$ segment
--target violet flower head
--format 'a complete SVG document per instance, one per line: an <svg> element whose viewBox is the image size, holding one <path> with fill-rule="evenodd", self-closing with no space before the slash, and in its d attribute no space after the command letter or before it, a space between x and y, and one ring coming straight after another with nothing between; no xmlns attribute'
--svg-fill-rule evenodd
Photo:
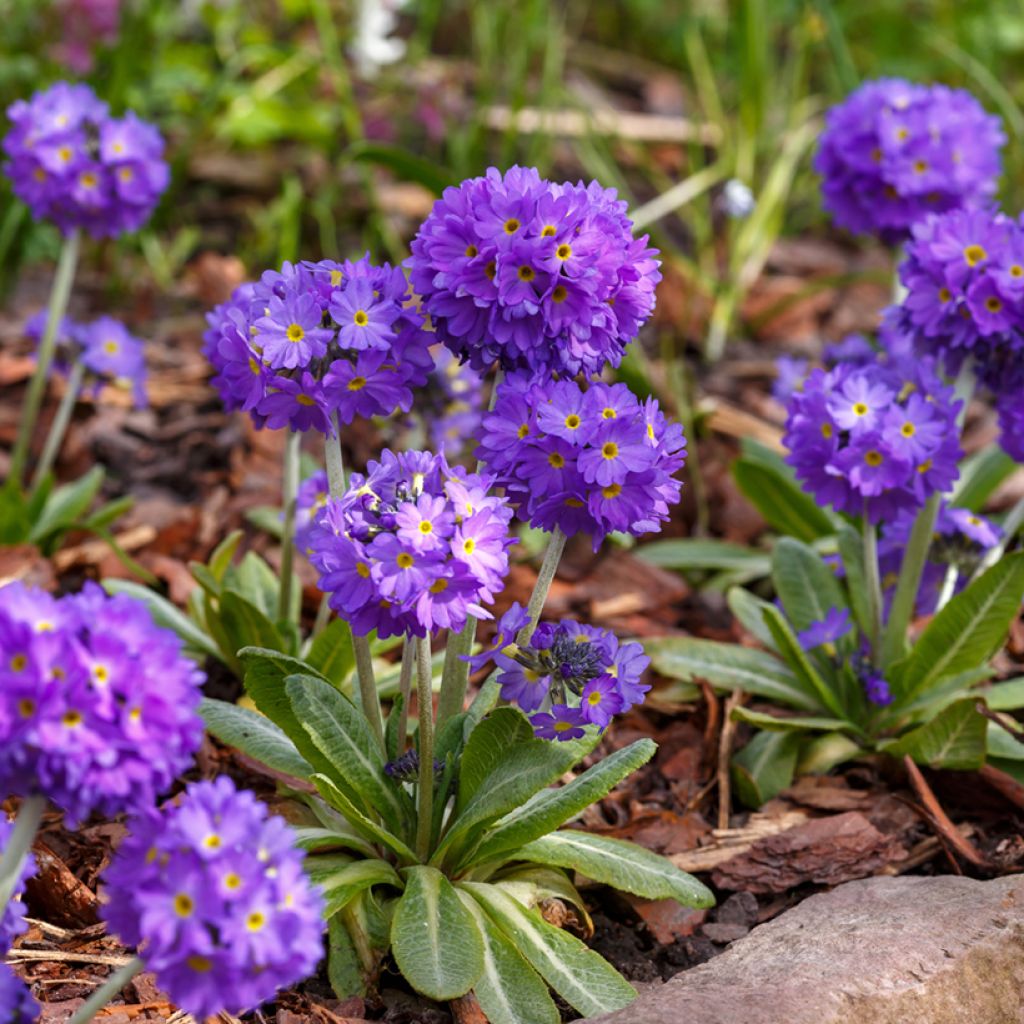
<svg viewBox="0 0 1024 1024"><path fill-rule="evenodd" d="M57 598L15 582L0 588L0 772L0 791L16 795L40 792L66 811L72 821L83 819L95 810L111 815L153 802L188 765L202 740L203 728L197 712L204 675L182 653L180 640L169 630L155 625L144 603L124 595L109 597L96 584L88 583L79 594Z"/></svg>
<svg viewBox="0 0 1024 1024"><path fill-rule="evenodd" d="M641 403L624 384L595 383L585 390L572 380L528 383L514 377L500 385L493 410L485 415L478 454L503 485L521 519L551 532L557 527L570 536L583 532L592 535L595 550L608 532L621 531L636 535L658 531L668 518L670 505L678 501L681 485L675 476L685 463L686 442L680 425L668 421L653 398Z"/></svg>
<svg viewBox="0 0 1024 1024"><path fill-rule="evenodd" d="M322 898L303 872L303 854L295 848L291 828L247 791L237 789L229 778L191 784L181 799L158 810L147 808L137 819L104 875L106 900L103 917L125 943L141 947L140 954L174 1002L200 1021L225 1010L237 1014L259 1006L283 987L299 982L314 971L323 955Z"/></svg>
<svg viewBox="0 0 1024 1024"><path fill-rule="evenodd" d="M147 221L169 182L169 169L164 157L164 143L158 131L131 112L122 118L115 118L87 85L59 82L26 101L17 101L6 110L12 127L2 141L7 160L4 167L15 194L28 205L35 218L53 221L65 235L79 227L95 238L110 237L137 230Z"/></svg>
<svg viewBox="0 0 1024 1024"><path fill-rule="evenodd" d="M981 382L998 394L1024 384L1024 227L1004 215L988 210L956 211L927 218L916 226L898 273L907 292L901 304L885 314L889 345L902 340L920 354L937 357L950 375L958 372L965 357L972 357L972 367Z"/></svg>
<svg viewBox="0 0 1024 1024"><path fill-rule="evenodd" d="M410 277L439 338L458 356L483 372L496 362L505 370L531 374L594 374L621 361L623 351L652 312L660 274L656 251L647 246L647 236L634 238L625 202L597 183L557 184L542 179L535 169L515 166L503 173L491 167L486 174L445 190L411 244Z"/></svg>
<svg viewBox="0 0 1024 1024"><path fill-rule="evenodd" d="M581 737L589 724L604 730L614 716L642 702L649 687L640 681L649 661L638 642L622 643L609 631L567 620L558 624L540 623L526 645L515 644L515 633L527 620L517 604L500 621L495 645L471 661L476 669L493 659L499 670L497 679L503 699L516 704L528 714L539 738L565 740Z"/></svg>
<svg viewBox="0 0 1024 1024"><path fill-rule="evenodd" d="M24 918L24 908L21 898L25 880L33 875L36 869L34 858L30 855L26 860L14 890L12 898L0 913L0 949L5 951L10 948L15 937L23 933L27 927ZM7 822L5 817L0 813L0 854L1 856L13 832L13 826ZM0 1007L4 1004L0 997Z"/></svg>
<svg viewBox="0 0 1024 1024"><path fill-rule="evenodd" d="M957 479L960 450L956 417L960 404L951 388L943 383L929 360L836 366L832 371L814 370L790 400L783 443L789 450L786 458L805 490L843 514L866 515L871 523L890 520L903 510L920 508L932 493L945 491Z"/></svg>
<svg viewBox="0 0 1024 1024"><path fill-rule="evenodd" d="M905 240L913 226L930 213L979 207L993 197L1001 168L999 151L1006 140L998 118L988 114L970 93L938 85L925 86L896 79L880 79L866 83L829 111L814 165L821 177L824 205L839 226L859 234L874 234L890 244Z"/></svg>
<svg viewBox="0 0 1024 1024"><path fill-rule="evenodd" d="M216 371L213 380L227 409L247 411L256 425L333 434L333 417L345 425L356 419L410 411L415 392L426 384L433 362L429 349L431 337L423 328L423 317L408 307L410 296L404 273L386 264L375 266L366 255L358 261L285 264L280 271L266 271L258 282L246 284L208 315L203 350Z"/></svg>
<svg viewBox="0 0 1024 1024"><path fill-rule="evenodd" d="M491 616L482 605L492 603L494 593L501 590L508 570L509 528L512 512L505 500L490 493L494 478L477 474L461 475L450 468L443 457L419 450L395 454L386 448L379 462L370 462L366 475L352 474L348 492L339 499L329 499L312 530L310 561L319 574L319 587L329 595L330 606L349 621L354 633L361 636L374 629L383 637L405 633L422 637L441 628L461 630L469 615L484 619Z"/></svg>
<svg viewBox="0 0 1024 1024"><path fill-rule="evenodd" d="M1000 439L999 443L1006 453L1016 461L1024 463L1024 388L1009 389L998 398L997 407L999 415Z"/></svg>
<svg viewBox="0 0 1024 1024"><path fill-rule="evenodd" d="M959 575L954 594L963 589L986 553L1002 539L1002 530L987 518L967 509L953 507L944 502L940 506L916 598L915 608L918 615L927 615L935 611L942 586L950 566L955 567ZM901 513L883 525L878 547L879 569L886 601L891 600L915 518L915 513L909 510Z"/></svg>
<svg viewBox="0 0 1024 1024"><path fill-rule="evenodd" d="M308 555L312 550L312 539L316 531L316 522L328 501L330 488L326 471L320 470L300 483L296 496L295 527L295 546L301 552Z"/></svg>
<svg viewBox="0 0 1024 1024"><path fill-rule="evenodd" d="M852 620L848 609L830 608L823 619L815 622L797 634L797 638L803 650L809 650L827 644L833 644L849 633L852 625Z"/></svg>
<svg viewBox="0 0 1024 1024"><path fill-rule="evenodd" d="M0 962L0 1019L7 1024L34 1024L39 1020L40 1008L26 986L15 976L11 968Z"/></svg>
<svg viewBox="0 0 1024 1024"><path fill-rule="evenodd" d="M870 703L878 707L886 706L892 703L894 698L889 684L882 673L872 668L865 666L861 674L861 682L865 695Z"/></svg>

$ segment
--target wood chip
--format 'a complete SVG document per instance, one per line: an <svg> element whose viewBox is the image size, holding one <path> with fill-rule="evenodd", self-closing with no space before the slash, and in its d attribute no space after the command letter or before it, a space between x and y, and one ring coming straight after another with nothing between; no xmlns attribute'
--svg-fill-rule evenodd
<svg viewBox="0 0 1024 1024"><path fill-rule="evenodd" d="M801 808L787 811L761 812L751 815L746 825L736 828L713 830L712 842L700 848L671 856L671 861L679 868L690 873L711 871L716 867L750 850L754 843L764 838L784 832L808 821L811 815Z"/></svg>

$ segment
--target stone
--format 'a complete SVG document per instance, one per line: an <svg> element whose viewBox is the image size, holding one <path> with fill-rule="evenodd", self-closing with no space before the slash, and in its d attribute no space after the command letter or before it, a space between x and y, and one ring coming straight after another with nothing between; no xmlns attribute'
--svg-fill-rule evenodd
<svg viewBox="0 0 1024 1024"><path fill-rule="evenodd" d="M847 883L829 892L813 896L772 921L758 927L714 959L647 991L622 1011L590 1019L601 1024L939 1024L1010 1024L1024 1020L1024 878L1018 875L984 882L956 876L915 877L875 877Z"/></svg>

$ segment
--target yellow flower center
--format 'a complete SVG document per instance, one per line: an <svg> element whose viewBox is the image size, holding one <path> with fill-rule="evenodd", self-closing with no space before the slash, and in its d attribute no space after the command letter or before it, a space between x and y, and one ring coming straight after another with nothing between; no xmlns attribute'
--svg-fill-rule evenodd
<svg viewBox="0 0 1024 1024"><path fill-rule="evenodd" d="M97 176L91 172L84 172L80 177L80 184L85 188L95 188L98 182Z"/></svg>
<svg viewBox="0 0 1024 1024"><path fill-rule="evenodd" d="M471 244L466 247L464 254L467 258L475 258L478 254L478 248L474 245Z"/></svg>
<svg viewBox="0 0 1024 1024"><path fill-rule="evenodd" d="M103 350L109 354L114 354L118 352L119 348L118 342L112 339L103 342Z"/></svg>
<svg viewBox="0 0 1024 1024"><path fill-rule="evenodd" d="M900 431L902 436L909 438L914 436L916 433L916 427L912 422L908 421L902 425Z"/></svg>
<svg viewBox="0 0 1024 1024"><path fill-rule="evenodd" d="M611 407L605 407L602 411L602 418L606 420L613 419L617 417L616 411Z"/></svg>
<svg viewBox="0 0 1024 1024"><path fill-rule="evenodd" d="M944 304L950 301L952 297L951 291L945 287L940 288L938 295L940 302Z"/></svg>
<svg viewBox="0 0 1024 1024"><path fill-rule="evenodd" d="M619 483L614 483L607 486L602 489L602 495L606 500L611 500L619 496L622 491L622 487Z"/></svg>
<svg viewBox="0 0 1024 1024"><path fill-rule="evenodd" d="M549 224L542 229L541 233L541 237L553 237L556 233L556 226Z"/></svg>
<svg viewBox="0 0 1024 1024"><path fill-rule="evenodd" d="M917 467L917 471L922 474L928 472L932 467L933 463L931 459L926 459L921 465Z"/></svg>
<svg viewBox="0 0 1024 1024"><path fill-rule="evenodd" d="M471 537L464 539L462 547L465 554L471 554L474 552L476 545L475 539Z"/></svg>
<svg viewBox="0 0 1024 1024"><path fill-rule="evenodd" d="M63 725L69 729L78 727L83 722L83 717L81 713L77 711L68 711L63 715L61 720Z"/></svg>
<svg viewBox="0 0 1024 1024"><path fill-rule="evenodd" d="M414 562L414 559L412 555L406 552L400 552L396 559L396 563L401 569L405 570L413 566Z"/></svg>
<svg viewBox="0 0 1024 1024"><path fill-rule="evenodd" d="M422 520L419 525L419 530L422 534L427 535L431 534L433 531L433 526L431 521L426 520Z"/></svg>
<svg viewBox="0 0 1024 1024"><path fill-rule="evenodd" d="M572 253L572 249L570 245L563 243L556 248L556 256L560 261L564 261L571 257Z"/></svg>
<svg viewBox="0 0 1024 1024"><path fill-rule="evenodd" d="M559 469L563 468L565 464L565 459L559 452L554 452L549 455L548 460L549 464L554 468Z"/></svg>
<svg viewBox="0 0 1024 1024"><path fill-rule="evenodd" d="M18 673L23 672L28 663L28 657L23 653L18 653L11 657L9 662L9 666L12 671Z"/></svg>
<svg viewBox="0 0 1024 1024"><path fill-rule="evenodd" d="M833 435L833 428L831 423L826 422L821 425L821 434L826 439L830 439Z"/></svg>
<svg viewBox="0 0 1024 1024"><path fill-rule="evenodd" d="M232 872L225 876L224 881L224 887L230 891L236 890L242 886L242 880L238 874Z"/></svg>
<svg viewBox="0 0 1024 1024"><path fill-rule="evenodd" d="M347 388L350 391L355 392L364 388L367 383L366 378L361 376L356 376L348 383Z"/></svg>
<svg viewBox="0 0 1024 1024"><path fill-rule="evenodd" d="M109 680L109 669L104 665L98 664L93 666L92 671L92 675L95 682L102 685L107 683Z"/></svg>
<svg viewBox="0 0 1024 1024"><path fill-rule="evenodd" d="M1003 305L1001 301L995 296L989 296L985 301L985 307L987 311L993 314L1000 312Z"/></svg>
<svg viewBox="0 0 1024 1024"><path fill-rule="evenodd" d="M342 282L343 276L342 271L338 269L335 269L330 272L330 281L332 287L338 287Z"/></svg>
<svg viewBox="0 0 1024 1024"><path fill-rule="evenodd" d="M429 588L430 593L435 594L439 594L445 591L448 586L448 582L445 578L440 578L433 583Z"/></svg>
<svg viewBox="0 0 1024 1024"><path fill-rule="evenodd" d="M27 698L22 698L17 705L19 714L24 718L31 718L34 714L36 710L36 702Z"/></svg>
<svg viewBox="0 0 1024 1024"><path fill-rule="evenodd" d="M1009 269L1010 277L1019 278L1024 274L1024 267L1018 264L1012 264Z"/></svg>
<svg viewBox="0 0 1024 1024"><path fill-rule="evenodd" d="M987 258L987 252L981 245L973 244L966 247L963 251L963 255L968 265L973 267Z"/></svg>
<svg viewBox="0 0 1024 1024"><path fill-rule="evenodd" d="M127 183L133 180L134 175L132 169L128 167L124 167L119 170L118 174L121 181Z"/></svg>
<svg viewBox="0 0 1024 1024"><path fill-rule="evenodd" d="M310 408L316 404L314 399L307 395L303 394L299 394L296 399L299 404Z"/></svg>
<svg viewBox="0 0 1024 1024"><path fill-rule="evenodd" d="M560 304L566 300L568 292L564 285L558 285L553 289L551 297L553 302Z"/></svg>
<svg viewBox="0 0 1024 1024"><path fill-rule="evenodd" d="M513 218L509 218L503 225L504 232L509 235L514 234L520 227L520 220Z"/></svg>
<svg viewBox="0 0 1024 1024"><path fill-rule="evenodd" d="M206 849L212 850L216 850L220 848L222 844L222 840L220 836L214 832L204 838L203 845Z"/></svg>
<svg viewBox="0 0 1024 1024"><path fill-rule="evenodd" d="M574 430L579 428L581 422L580 417L576 414L569 414L564 421L564 425L569 429Z"/></svg>
<svg viewBox="0 0 1024 1024"><path fill-rule="evenodd" d="M261 930L266 923L266 918L264 914L258 911L249 914L246 920L246 928L251 932L256 932Z"/></svg>
<svg viewBox="0 0 1024 1024"><path fill-rule="evenodd" d="M190 917L194 909L194 903L191 897L184 893L180 893L175 896L173 905L175 913L180 917L185 918Z"/></svg>
<svg viewBox="0 0 1024 1024"><path fill-rule="evenodd" d="M595 690L588 695L587 702L590 706L597 706L601 702L603 694L599 691Z"/></svg>
<svg viewBox="0 0 1024 1024"><path fill-rule="evenodd" d="M298 343L302 341L305 335L304 329L298 323L291 323L286 330L286 335L289 342L294 343Z"/></svg>
<svg viewBox="0 0 1024 1024"><path fill-rule="evenodd" d="M865 453L864 460L869 466L876 467L880 465L883 461L883 457L881 453L873 449Z"/></svg>
<svg viewBox="0 0 1024 1024"><path fill-rule="evenodd" d="M527 264L519 267L517 274L518 278L522 281L527 282L534 280L536 274L533 268Z"/></svg>
<svg viewBox="0 0 1024 1024"><path fill-rule="evenodd" d="M187 958L186 963L189 968L197 973L208 973L212 968L212 961L205 956L194 955Z"/></svg>
<svg viewBox="0 0 1024 1024"><path fill-rule="evenodd" d="M357 310L352 318L355 325L362 327L366 326L368 323L368 314L363 310Z"/></svg>
<svg viewBox="0 0 1024 1024"><path fill-rule="evenodd" d="M914 161L913 169L916 174L922 174L926 172L928 168L927 162L922 160Z"/></svg>
<svg viewBox="0 0 1024 1024"><path fill-rule="evenodd" d="M584 506L584 502L578 499L570 497L566 499L565 504L567 507L576 508L581 508Z"/></svg>
<svg viewBox="0 0 1024 1024"><path fill-rule="evenodd" d="M254 375L258 375L260 371L260 364L253 357L249 357L249 367L251 371Z"/></svg>
<svg viewBox="0 0 1024 1024"><path fill-rule="evenodd" d="M360 577L365 579L370 577L371 573L370 566L364 562L356 562L356 572Z"/></svg>
<svg viewBox="0 0 1024 1024"><path fill-rule="evenodd" d="M525 423L518 428L517 433L517 437L521 439L525 438L529 433L529 425Z"/></svg>
<svg viewBox="0 0 1024 1024"><path fill-rule="evenodd" d="M493 281L496 276L497 270L495 261L490 261L485 268L485 276L489 279Z"/></svg>
<svg viewBox="0 0 1024 1024"><path fill-rule="evenodd" d="M868 406L862 402L858 402L853 405L852 410L856 416L862 417L867 414L869 410Z"/></svg>
<svg viewBox="0 0 1024 1024"><path fill-rule="evenodd" d="M617 458L619 452L617 444L613 442L607 442L602 447L601 452L603 459L610 460Z"/></svg>

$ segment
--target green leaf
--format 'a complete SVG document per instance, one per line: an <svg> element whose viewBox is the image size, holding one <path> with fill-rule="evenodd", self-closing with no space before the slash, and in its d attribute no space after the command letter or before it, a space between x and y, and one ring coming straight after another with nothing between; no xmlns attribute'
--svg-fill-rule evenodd
<svg viewBox="0 0 1024 1024"><path fill-rule="evenodd" d="M144 604L157 625L171 630L178 635L188 649L194 652L223 661L223 657L219 649L210 636L195 625L192 620L182 612L172 603L149 588L130 581L117 579L106 579L101 583L109 594L126 594Z"/></svg>
<svg viewBox="0 0 1024 1024"><path fill-rule="evenodd" d="M9 476L0 489L0 545L15 545L27 541L29 533L38 516L29 506L26 496L22 494L17 481ZM50 478L43 482L48 483ZM43 493L41 488L39 493Z"/></svg>
<svg viewBox="0 0 1024 1024"><path fill-rule="evenodd" d="M534 740L533 728L523 713L512 707L503 707L495 710L475 727L467 739L460 766L458 798L456 812L461 812L477 792L483 782L503 759L511 748L520 743L528 743Z"/></svg>
<svg viewBox="0 0 1024 1024"><path fill-rule="evenodd" d="M418 865L405 869L406 888L396 907L392 922L392 951L398 966L406 980L420 993L438 1001L457 998L470 990L482 976L485 968L484 941L475 917L466 909L454 888L441 872L428 866Z"/></svg>
<svg viewBox="0 0 1024 1024"><path fill-rule="evenodd" d="M371 844L354 832L342 832L335 828L308 826L292 826L295 844L298 848L314 853L335 851L339 849L347 849L360 853L366 857L375 857L375 851Z"/></svg>
<svg viewBox="0 0 1024 1024"><path fill-rule="evenodd" d="M234 530L226 536L214 550L207 563L208 570L217 583L222 583L225 575L231 563L244 535L244 530Z"/></svg>
<svg viewBox="0 0 1024 1024"><path fill-rule="evenodd" d="M780 537L774 548L772 558L772 580L787 615L796 630L805 630L813 623L822 621L830 610L846 608L846 604L835 576L822 560L821 556L809 546L791 537Z"/></svg>
<svg viewBox="0 0 1024 1024"><path fill-rule="evenodd" d="M647 899L673 899L686 907L711 907L715 902L712 893L695 878L679 869L669 860L630 842L573 830L562 830L543 837L523 846L516 854L516 859L573 869L594 880Z"/></svg>
<svg viewBox="0 0 1024 1024"><path fill-rule="evenodd" d="M270 619L255 605L240 594L230 589L225 589L218 598L217 613L220 621L231 642L233 653L237 654L243 648L253 646L279 650L282 645L281 635Z"/></svg>
<svg viewBox="0 0 1024 1024"><path fill-rule="evenodd" d="M981 511L987 500L996 489L1016 469L1017 463L999 447L995 445L991 445L962 460L960 464L960 474L953 488L949 501L952 505L969 509L973 511Z"/></svg>
<svg viewBox="0 0 1024 1024"><path fill-rule="evenodd" d="M499 875L492 878L474 878L474 880L486 880L497 886L528 908L539 906L549 899L557 899L576 908L586 927L592 931L593 925L588 909L577 889L569 879L565 869L529 863L504 868Z"/></svg>
<svg viewBox="0 0 1024 1024"><path fill-rule="evenodd" d="M315 771L283 731L266 717L254 711L219 700L203 699L199 710L207 729L222 741L278 772L301 779L307 779Z"/></svg>
<svg viewBox="0 0 1024 1024"><path fill-rule="evenodd" d="M1005 729L997 723L990 720L987 722L986 739L986 750L991 757L1018 762L1024 761L1024 743L1018 740Z"/></svg>
<svg viewBox="0 0 1024 1024"><path fill-rule="evenodd" d="M306 858L305 867L313 881L323 889L326 907L324 916L329 918L346 906L360 893L376 885L388 885L400 890L404 887L403 880L393 866L381 859L364 859L338 866L328 871L317 871L317 862L320 858L314 856Z"/></svg>
<svg viewBox="0 0 1024 1024"><path fill-rule="evenodd" d="M351 631L347 622L341 619L333 619L314 639L304 659L321 675L337 687L342 688L352 674L355 662Z"/></svg>
<svg viewBox="0 0 1024 1024"><path fill-rule="evenodd" d="M289 676L298 674L317 675L315 671L304 662L275 650L257 647L245 647L237 653L244 667L244 681L245 689L260 711L281 728L295 743L301 747L298 737L305 735L295 715L285 690L285 679Z"/></svg>
<svg viewBox="0 0 1024 1024"><path fill-rule="evenodd" d="M855 758L864 752L858 743L845 734L834 732L813 737L801 746L796 767L796 775L814 774L824 774L837 765Z"/></svg>
<svg viewBox="0 0 1024 1024"><path fill-rule="evenodd" d="M57 488L49 497L30 529L29 540L34 543L40 543L52 533L68 529L75 525L92 503L103 484L104 474L102 467L95 466L75 482Z"/></svg>
<svg viewBox="0 0 1024 1024"><path fill-rule="evenodd" d="M385 753L388 761L394 761L405 748L407 736L399 737L399 731L404 701L404 697L400 694L392 702L385 725ZM444 760L444 754L436 754L436 760Z"/></svg>
<svg viewBox="0 0 1024 1024"><path fill-rule="evenodd" d="M801 646L787 620L775 606L769 605L764 610L765 621L774 638L779 651L808 695L816 697L820 705L839 718L845 718L841 701L820 674Z"/></svg>
<svg viewBox="0 0 1024 1024"><path fill-rule="evenodd" d="M269 618L276 615L280 583L274 571L261 556L250 550L245 555L237 567L233 566L225 575L225 589L234 589L249 602L257 607Z"/></svg>
<svg viewBox="0 0 1024 1024"><path fill-rule="evenodd" d="M529 911L497 887L484 883L462 882L459 887L469 893L505 935L514 947L555 991L585 1017L597 1016L627 1006L635 997L635 990L607 961L576 938L545 922L536 911Z"/></svg>
<svg viewBox="0 0 1024 1024"><path fill-rule="evenodd" d="M484 943L484 971L474 986L474 992L487 1019L492 1024L559 1024L561 1017L544 981L523 957L501 929L489 918L469 893L457 889L459 897L476 922Z"/></svg>
<svg viewBox="0 0 1024 1024"><path fill-rule="evenodd" d="M1024 596L1024 551L1004 557L953 599L932 619L908 656L895 666L892 676L898 702L903 703L918 692L927 688L944 678L984 664L991 658L1003 643L1011 622L1018 613Z"/></svg>
<svg viewBox="0 0 1024 1024"><path fill-rule="evenodd" d="M105 503L88 516L81 520L80 525L83 529L97 531L108 527L131 509L134 505L134 499L130 494Z"/></svg>
<svg viewBox="0 0 1024 1024"><path fill-rule="evenodd" d="M447 168L416 155L404 147L392 144L360 140L350 145L342 155L353 162L370 163L384 167L394 172L400 179L420 184L439 197L455 178Z"/></svg>
<svg viewBox="0 0 1024 1024"><path fill-rule="evenodd" d="M637 554L642 560L663 568L684 571L690 570L713 571L734 570L749 579L762 578L770 573L770 557L768 553L736 544L710 539L687 538L658 541L638 548Z"/></svg>
<svg viewBox="0 0 1024 1024"><path fill-rule="evenodd" d="M528 805L514 811L493 828L473 855L472 863L483 863L495 859L533 840L548 834L605 796L623 779L649 760L656 751L656 745L651 739L641 739L611 754L562 787L542 793Z"/></svg>
<svg viewBox="0 0 1024 1024"><path fill-rule="evenodd" d="M786 731L811 731L826 732L846 730L853 728L852 723L841 719L801 716L783 717L755 711L744 707L733 708L731 717L765 730Z"/></svg>
<svg viewBox="0 0 1024 1024"><path fill-rule="evenodd" d="M364 814L348 796L327 775L316 773L310 779L326 802L342 814L348 824L360 835L369 842L378 844L392 851L402 863L409 864L414 863L419 859L403 840Z"/></svg>
<svg viewBox="0 0 1024 1024"><path fill-rule="evenodd" d="M447 834L431 859L434 864L442 863L449 851L454 849L456 860L464 847L472 843L485 826L518 808L537 793L556 781L580 759L580 751L571 744L532 739L498 752L500 756L495 766L483 779L474 795L451 823Z"/></svg>
<svg viewBox="0 0 1024 1024"><path fill-rule="evenodd" d="M343 1000L364 994L367 987L361 964L352 939L342 919L336 915L329 920L328 931L328 953L327 966L328 980L337 998Z"/></svg>
<svg viewBox="0 0 1024 1024"><path fill-rule="evenodd" d="M687 680L703 678L717 688L730 690L737 689L803 710L816 711L821 709L819 704L784 663L768 653L738 645L687 637L666 637L644 641L644 649L656 670L666 676Z"/></svg>
<svg viewBox="0 0 1024 1024"><path fill-rule="evenodd" d="M740 491L757 509L765 520L780 533L808 541L833 534L836 528L834 523L809 495L777 471L746 457L741 457L732 464L732 474Z"/></svg>
<svg viewBox="0 0 1024 1024"><path fill-rule="evenodd" d="M838 532L838 547L846 578L846 589L856 623L865 635L869 635L872 627L872 618L867 596L868 586L864 572L864 561L863 538L860 532L848 525L843 525Z"/></svg>
<svg viewBox="0 0 1024 1024"><path fill-rule="evenodd" d="M747 806L757 809L792 783L801 742L801 735L797 732L773 732L763 731L756 734L751 740L732 760L732 779L734 788L741 801Z"/></svg>
<svg viewBox="0 0 1024 1024"><path fill-rule="evenodd" d="M727 602L731 611L747 631L751 633L759 642L772 651L776 651L774 638L764 621L763 612L768 603L740 586L732 586L727 593Z"/></svg>
<svg viewBox="0 0 1024 1024"><path fill-rule="evenodd" d="M281 540L283 532L282 510L278 507L264 505L251 508L246 511L245 516L248 522L277 539Z"/></svg>
<svg viewBox="0 0 1024 1024"><path fill-rule="evenodd" d="M956 770L975 770L984 763L986 747L986 720L977 710L977 702L973 697L949 705L930 722L907 733L897 740L882 747L884 752L894 757L911 756L915 762L934 768L946 768Z"/></svg>
<svg viewBox="0 0 1024 1024"><path fill-rule="evenodd" d="M976 691L977 696L985 700L988 707L994 711L1011 711L1024 707L1024 676L1022 676L994 684L988 687L980 688Z"/></svg>
<svg viewBox="0 0 1024 1024"><path fill-rule="evenodd" d="M339 788L356 795L359 806L369 818L378 812L391 831L401 835L413 814L411 798L385 775L383 753L364 716L351 701L328 683L313 676L288 676L285 682L286 692L296 718L322 756L324 765L320 770L333 779Z"/></svg>

